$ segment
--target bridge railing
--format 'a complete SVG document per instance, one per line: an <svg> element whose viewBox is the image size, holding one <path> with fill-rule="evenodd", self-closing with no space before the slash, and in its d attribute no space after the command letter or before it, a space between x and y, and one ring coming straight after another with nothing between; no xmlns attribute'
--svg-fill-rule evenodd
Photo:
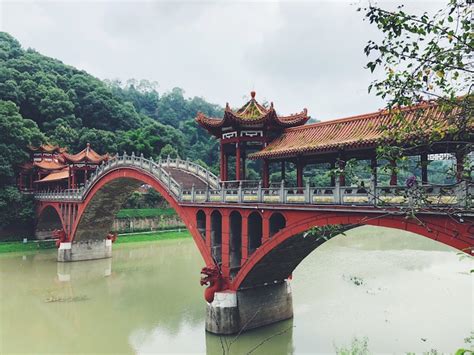
<svg viewBox="0 0 474 355"><path fill-rule="evenodd" d="M186 171L199 177L205 181L206 183L214 188L219 188L220 181L218 177L207 169L193 162L188 159L184 160L178 158L174 159L168 158L166 159L161 159L157 162L161 167L174 168Z"/></svg>
<svg viewBox="0 0 474 355"><path fill-rule="evenodd" d="M224 182L219 189L197 190L199 189L183 190L182 201L198 203L209 202L232 203L253 203L298 204L367 206L389 207L394 206L455 207L472 208L474 195L474 185L465 182L453 185L434 185L400 186L365 186L339 186L313 187L308 184L303 187L287 187L283 182L279 185L263 189L260 182L254 187L243 187L243 183L236 187Z"/></svg>
<svg viewBox="0 0 474 355"><path fill-rule="evenodd" d="M456 207L469 208L473 207L474 189L474 184L465 181L454 185L426 185L404 186L377 186L374 181L368 186L339 186L337 179L336 186L318 187L313 187L307 184L303 187L286 186L284 180L279 184L274 184L267 188L263 188L260 181L248 183L238 182L220 182L217 176L199 165L188 160L174 159L170 158L156 162L151 159L145 159L142 155L138 156L125 154L117 155L94 171L83 188L66 190L60 192L48 191L35 193L35 199L46 200L58 200L78 201L82 200L98 179L110 170L120 167L132 166L147 171L159 180L178 201L200 203L210 202L233 203L304 204L323 205L378 206L405 206ZM174 168L186 171L199 177L208 183L206 189L184 189L172 176L166 168Z"/></svg>
<svg viewBox="0 0 474 355"><path fill-rule="evenodd" d="M62 200L69 201L79 201L84 199L88 192L100 177L109 171L121 167L136 167L149 172L159 180L160 180L167 190L173 194L177 200L181 200L183 195L183 188L172 176L165 168L172 167L190 172L198 176L212 186L217 188L219 185L219 181L217 177L209 171L192 162L179 159L169 159L156 162L151 159L144 158L143 155L137 156L133 153L128 156L124 151L123 155L116 155L98 167L91 175L89 179L82 188L59 191L43 191L35 193L35 198L39 200L47 200L58 201Z"/></svg>

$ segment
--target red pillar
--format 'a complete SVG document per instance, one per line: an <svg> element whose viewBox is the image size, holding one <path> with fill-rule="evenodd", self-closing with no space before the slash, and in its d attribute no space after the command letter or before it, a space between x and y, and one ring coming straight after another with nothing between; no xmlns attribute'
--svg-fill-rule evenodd
<svg viewBox="0 0 474 355"><path fill-rule="evenodd" d="M245 147L244 150L241 154L242 156L242 180L246 180L246 156Z"/></svg>
<svg viewBox="0 0 474 355"><path fill-rule="evenodd" d="M262 170L263 168L262 175L262 182L263 188L268 188L269 186L269 164L268 160L264 159L263 161L263 165Z"/></svg>
<svg viewBox="0 0 474 355"><path fill-rule="evenodd" d="M428 154L426 153L422 153L420 157L421 169L421 176L422 184L427 184L428 182Z"/></svg>
<svg viewBox="0 0 474 355"><path fill-rule="evenodd" d="M227 181L228 179L228 157L226 153L224 153L224 176L223 181Z"/></svg>
<svg viewBox="0 0 474 355"><path fill-rule="evenodd" d="M246 213L247 214L242 214L242 224L241 235L242 239L241 252L241 265L243 265L247 259L248 257L248 214Z"/></svg>
<svg viewBox="0 0 474 355"><path fill-rule="evenodd" d="M455 154L456 160L456 180L457 182L461 182L463 178L464 164L464 160L465 156L464 152L459 152Z"/></svg>
<svg viewBox="0 0 474 355"><path fill-rule="evenodd" d="M344 172L346 163L345 160L341 159L338 159L338 168L340 169L341 173L339 173L339 182L340 186L345 186L346 184L345 176Z"/></svg>
<svg viewBox="0 0 474 355"><path fill-rule="evenodd" d="M263 214L262 215L262 245L267 241L270 239L270 235L269 216L265 213Z"/></svg>
<svg viewBox="0 0 474 355"><path fill-rule="evenodd" d="M224 278L229 279L230 277L230 225L229 220L230 216L229 212L225 209L221 210L222 220L222 271Z"/></svg>
<svg viewBox="0 0 474 355"><path fill-rule="evenodd" d="M331 174L331 186L333 186L333 188L336 184L335 181L336 183L336 178L334 174ZM334 172L335 170L335 165L336 167L335 161L332 161L330 164L330 170Z"/></svg>
<svg viewBox="0 0 474 355"><path fill-rule="evenodd" d="M224 150L224 146L221 141L220 146L220 177L221 181L225 181L226 179L226 166L227 168L226 160L226 156Z"/></svg>
<svg viewBox="0 0 474 355"><path fill-rule="evenodd" d="M390 185L395 186L397 185L397 174L395 168L396 170L396 161L394 160L393 159L390 163L392 168L391 173L390 181Z"/></svg>
<svg viewBox="0 0 474 355"><path fill-rule="evenodd" d="M371 170L374 182L377 184L377 159L374 155L371 159Z"/></svg>
<svg viewBox="0 0 474 355"><path fill-rule="evenodd" d="M211 244L211 212L210 210L206 210L205 212L206 216L206 224L205 237L206 247L210 254L212 255Z"/></svg>
<svg viewBox="0 0 474 355"><path fill-rule="evenodd" d="M303 187L304 183L303 182L303 173L304 165L302 161L303 160L298 159L296 164L297 170L297 187Z"/></svg>
<svg viewBox="0 0 474 355"><path fill-rule="evenodd" d="M241 180L241 152L240 143L236 143L236 180Z"/></svg>

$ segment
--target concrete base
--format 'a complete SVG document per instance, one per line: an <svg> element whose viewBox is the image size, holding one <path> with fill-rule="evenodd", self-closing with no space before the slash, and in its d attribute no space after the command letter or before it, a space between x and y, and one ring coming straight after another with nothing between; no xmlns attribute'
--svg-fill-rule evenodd
<svg viewBox="0 0 474 355"><path fill-rule="evenodd" d="M112 257L112 241L105 239L103 240L91 240L78 242L66 243L62 243L58 249L58 254L57 258L58 262L82 261L87 260L110 258Z"/></svg>
<svg viewBox="0 0 474 355"><path fill-rule="evenodd" d="M211 304L207 303L206 326L206 331L216 334L232 334L251 329L271 324L279 321L288 319L293 317L292 298L291 288L289 282L281 283L235 291L216 292L214 300Z"/></svg>

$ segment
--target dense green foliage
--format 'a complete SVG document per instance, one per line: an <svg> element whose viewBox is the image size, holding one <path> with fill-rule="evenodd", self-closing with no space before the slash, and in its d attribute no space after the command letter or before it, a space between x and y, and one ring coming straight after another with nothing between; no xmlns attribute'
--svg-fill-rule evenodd
<svg viewBox="0 0 474 355"><path fill-rule="evenodd" d="M223 109L197 97L189 99L184 97L184 90L177 88L160 96L154 84L144 80L139 82L130 79L125 85L115 81L102 81L85 72L43 55L32 49L23 49L18 41L5 32L0 32L0 146L2 153L0 161L0 231L5 225L31 221L33 211L31 201L24 197L14 188L16 171L19 165L28 159L27 146L47 142L66 147L73 153L83 149L88 141L98 153L133 152L157 159L161 156L179 156L202 161L217 172L217 143L195 124L194 119L198 111L214 116L220 116Z"/></svg>

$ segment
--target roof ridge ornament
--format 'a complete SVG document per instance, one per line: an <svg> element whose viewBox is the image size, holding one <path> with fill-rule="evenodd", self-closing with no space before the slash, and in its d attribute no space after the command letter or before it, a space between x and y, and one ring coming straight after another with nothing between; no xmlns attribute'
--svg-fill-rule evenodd
<svg viewBox="0 0 474 355"><path fill-rule="evenodd" d="M257 91L252 90L250 93L252 100L255 100L256 92Z"/></svg>

